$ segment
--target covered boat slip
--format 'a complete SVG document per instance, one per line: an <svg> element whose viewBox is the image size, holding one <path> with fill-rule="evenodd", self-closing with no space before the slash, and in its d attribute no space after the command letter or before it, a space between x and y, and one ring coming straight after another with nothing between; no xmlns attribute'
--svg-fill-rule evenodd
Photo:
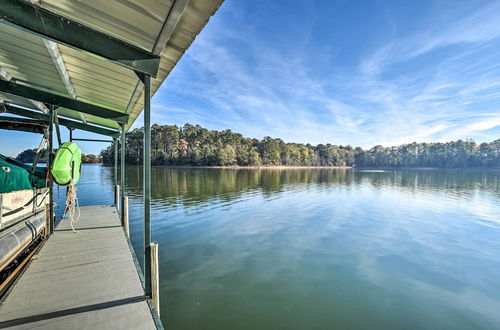
<svg viewBox="0 0 500 330"><path fill-rule="evenodd" d="M48 184L46 180L46 169L43 167L33 167L0 155L0 230L22 220L31 214L35 213L43 209L48 201L47 197L48 191ZM0 243L0 249L2 248Z"/></svg>
<svg viewBox="0 0 500 330"><path fill-rule="evenodd" d="M53 189L49 183L48 241L0 306L0 327L11 325L30 328L36 324L48 328L102 328L147 328L159 309L157 284L154 280L157 275L154 270L156 245L151 242L150 204L151 188L151 98L211 17L216 12L223 0L131 0L127 1L23 0L0 0L0 123L0 127L15 128L26 131L35 125L48 125L48 150L52 151L54 135L61 146L60 125L70 129L70 140L89 140L73 138L73 130L82 130L110 137L115 141L115 186L125 183L125 165L126 133L140 114L144 110L144 172L144 252L139 257L144 259L143 282L142 287L130 253L127 232L127 198L123 189L115 189L118 208L112 207L85 208L78 226L83 226L78 234L67 231L64 226L54 231L53 202ZM127 322L127 318L142 319L147 319L144 327ZM144 316L144 309L149 305L152 311L149 317ZM53 163L53 153L48 152L48 167ZM116 273L114 284L107 275ZM56 325L56 319L70 321ZM118 176L118 158L121 164L121 170ZM92 297L91 291L101 295ZM121 269L125 277L118 276ZM123 288L130 285L130 292ZM93 249L94 245L103 249Z"/></svg>
<svg viewBox="0 0 500 330"><path fill-rule="evenodd" d="M143 290L124 231L122 230L116 208L108 206L90 206L81 208L81 219L76 225L79 234L73 234L68 222L63 220L58 226L39 254L35 256L29 267L12 290L6 302L0 310L0 328L25 329L41 328L62 329L90 328L95 329L129 328L134 329L156 329L153 317L144 296Z"/></svg>
<svg viewBox="0 0 500 330"><path fill-rule="evenodd" d="M61 125L111 136L118 137L122 127L127 131L140 113L150 95L145 95L145 84L153 95L220 5L223 0L174 0L94 1L56 0L30 1L24 0L0 0L0 36L0 99L9 105L24 107L20 110L7 106L7 111L35 119L49 121L48 114L51 105L56 108L58 118L63 118Z"/></svg>

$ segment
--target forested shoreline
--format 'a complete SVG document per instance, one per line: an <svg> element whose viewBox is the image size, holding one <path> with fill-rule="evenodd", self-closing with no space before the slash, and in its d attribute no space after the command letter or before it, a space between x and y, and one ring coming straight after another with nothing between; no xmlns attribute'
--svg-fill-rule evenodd
<svg viewBox="0 0 500 330"><path fill-rule="evenodd" d="M36 152L37 149L26 149L17 155L15 159L18 161L25 163L32 163L34 159ZM82 154L82 163L100 163L101 161L100 157L97 156L92 154ZM39 162L41 163L45 163L47 159L47 149L41 150L41 154Z"/></svg>
<svg viewBox="0 0 500 330"><path fill-rule="evenodd" d="M375 146L367 150L357 147L327 144L314 145L297 143L286 143L278 138L265 137L261 140L245 137L230 130L219 131L209 130L198 125L185 124L184 126L153 124L152 129L152 164L158 166L266 166L357 167L424 167L447 168L468 168L473 167L500 168L500 139L487 143L476 144L475 142L461 140L443 143L414 143L391 147ZM138 165L142 164L143 140L143 130L138 128L126 133L126 162L130 165ZM99 158L105 164L114 164L114 144L101 151Z"/></svg>

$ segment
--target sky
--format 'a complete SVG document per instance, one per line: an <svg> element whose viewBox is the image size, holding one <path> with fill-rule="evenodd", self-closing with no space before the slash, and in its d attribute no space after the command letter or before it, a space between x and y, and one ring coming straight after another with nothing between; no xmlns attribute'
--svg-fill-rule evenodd
<svg viewBox="0 0 500 330"><path fill-rule="evenodd" d="M490 142L500 137L500 1L424 1L310 1L278 0L272 1L226 0L177 65L152 100L152 122L162 124L198 124L209 129L230 129L249 137L261 138L265 136L280 137L286 142L348 144L367 148L379 144L387 146L413 142L433 142L472 138L476 142ZM25 139L26 133L8 133L8 154L38 145L39 137ZM82 143L83 153L97 153L106 145L98 143ZM133 127L140 127L143 119L141 115ZM90 133L80 133L80 137L89 137Z"/></svg>

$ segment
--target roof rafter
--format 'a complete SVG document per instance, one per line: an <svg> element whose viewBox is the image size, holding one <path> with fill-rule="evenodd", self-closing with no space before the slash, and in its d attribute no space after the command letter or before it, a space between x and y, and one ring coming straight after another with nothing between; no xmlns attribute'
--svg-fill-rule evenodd
<svg viewBox="0 0 500 330"><path fill-rule="evenodd" d="M0 66L0 79L2 79L6 81L12 81L13 78L11 74L4 68ZM42 112L47 113L49 112L48 108L42 103L31 99L28 100L36 107L42 111Z"/></svg>
<svg viewBox="0 0 500 330"><path fill-rule="evenodd" d="M175 0L162 28L153 48L153 54L160 55L169 40L183 13L188 5L190 0ZM142 92L144 86L140 80L139 80L136 85L129 102L126 113L129 113L132 109L135 104L137 99Z"/></svg>
<svg viewBox="0 0 500 330"><path fill-rule="evenodd" d="M179 21L183 13L191 0L175 0L157 39L154 47L152 53L158 55L160 55L166 45Z"/></svg>
<svg viewBox="0 0 500 330"><path fill-rule="evenodd" d="M0 116L0 129L9 130L24 131L28 132L44 134L47 123L43 121L31 119Z"/></svg>
<svg viewBox="0 0 500 330"><path fill-rule="evenodd" d="M59 49L57 44L49 40L44 39L43 41L46 48L63 83L69 96L73 99L77 100L77 94L72 83L68 72L65 64L60 53ZM81 119L83 123L86 123L86 119L83 113L79 113Z"/></svg>
<svg viewBox="0 0 500 330"><path fill-rule="evenodd" d="M81 112L108 119L111 119L119 123L127 123L129 118L128 114L123 113L99 106L87 103L38 89L15 83L11 81L6 81L0 80L0 91L12 94L42 102L56 106L66 108L74 111Z"/></svg>
<svg viewBox="0 0 500 330"><path fill-rule="evenodd" d="M121 134L117 131L87 124L71 120L64 118L58 117L59 124L70 128L83 130L99 134L105 135L113 137L117 137ZM4 104L8 113L39 120L49 123L49 115L19 107L8 104Z"/></svg>
<svg viewBox="0 0 500 330"><path fill-rule="evenodd" d="M0 0L0 22L16 27L46 39L62 44L75 49L91 53L133 70L141 72L151 76L156 77L158 71L160 60L160 56L151 53L139 47L130 44L123 41L100 32L45 9L38 6L34 3L22 0Z"/></svg>

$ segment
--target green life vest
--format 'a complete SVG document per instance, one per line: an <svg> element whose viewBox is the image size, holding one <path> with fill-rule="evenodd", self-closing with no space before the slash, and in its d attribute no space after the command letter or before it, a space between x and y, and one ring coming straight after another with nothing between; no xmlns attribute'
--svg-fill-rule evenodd
<svg viewBox="0 0 500 330"><path fill-rule="evenodd" d="M78 146L74 143L70 142L66 142L61 145L56 154L51 170L52 175L56 183L60 185L68 185L72 182L75 186L80 177L81 163L81 151Z"/></svg>

